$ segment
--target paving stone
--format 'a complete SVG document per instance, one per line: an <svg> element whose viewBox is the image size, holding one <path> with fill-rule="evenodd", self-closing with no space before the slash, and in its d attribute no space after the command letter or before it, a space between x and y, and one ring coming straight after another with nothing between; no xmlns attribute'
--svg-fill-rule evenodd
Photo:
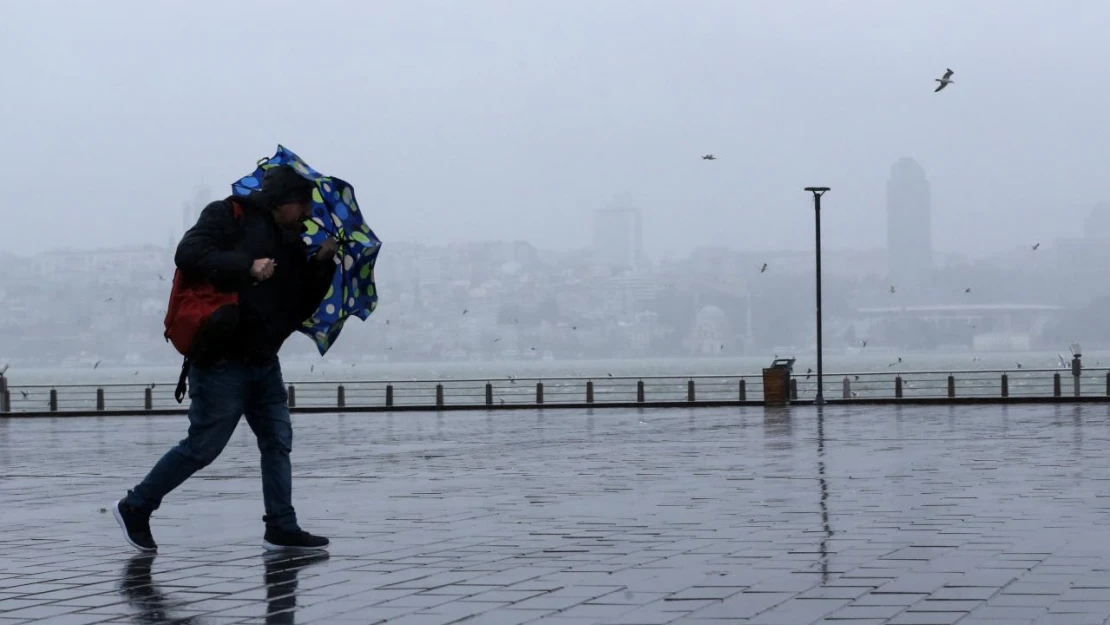
<svg viewBox="0 0 1110 625"><path fill-rule="evenodd" d="M904 612L887 621L891 625L949 625L953 624L967 616L967 612Z"/></svg>

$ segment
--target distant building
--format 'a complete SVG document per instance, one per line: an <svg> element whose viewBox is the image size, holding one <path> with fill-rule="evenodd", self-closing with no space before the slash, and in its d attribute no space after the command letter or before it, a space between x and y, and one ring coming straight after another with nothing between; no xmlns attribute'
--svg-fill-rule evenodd
<svg viewBox="0 0 1110 625"><path fill-rule="evenodd" d="M1054 246L1057 259L1057 270L1063 275L1069 276L1073 284L1082 284L1082 288L1074 289L1075 294L1082 294L1083 298L1105 296L1110 290L1110 286L1104 278L1106 267L1110 265L1110 202L1102 201L1093 206L1084 223L1082 235L1078 237L1063 237L1057 239Z"/></svg>
<svg viewBox="0 0 1110 625"><path fill-rule="evenodd" d="M889 279L894 284L921 284L927 280L933 268L931 209L931 189L923 168L912 158L902 158L892 166L887 184L886 200L887 214L887 246Z"/></svg>
<svg viewBox="0 0 1110 625"><path fill-rule="evenodd" d="M172 268L172 259L164 248L148 245L96 250L60 250L41 253L35 259L39 271L46 276L68 275L84 281L125 283L137 279L154 277L169 272Z"/></svg>
<svg viewBox="0 0 1110 625"><path fill-rule="evenodd" d="M717 355L721 353L731 334L727 316L720 308L710 305L699 310L695 317L693 327L684 342L688 351L696 355Z"/></svg>
<svg viewBox="0 0 1110 625"><path fill-rule="evenodd" d="M642 218L640 209L622 202L614 206L596 210L593 216L593 243L592 247L595 263L617 269L626 269L634 271L642 268L643 263L642 226Z"/></svg>

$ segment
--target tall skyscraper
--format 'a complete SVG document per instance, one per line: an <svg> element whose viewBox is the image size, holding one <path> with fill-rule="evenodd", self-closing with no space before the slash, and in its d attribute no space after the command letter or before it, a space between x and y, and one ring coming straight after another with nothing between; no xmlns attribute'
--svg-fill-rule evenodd
<svg viewBox="0 0 1110 625"><path fill-rule="evenodd" d="M921 284L927 280L933 268L931 213L931 190L923 168L912 158L901 158L892 166L887 183L887 244L889 277L893 284Z"/></svg>
<svg viewBox="0 0 1110 625"><path fill-rule="evenodd" d="M594 211L593 219L593 252L596 263L616 268L624 268L636 270L642 267L643 262L642 229L642 219L640 209L621 202L612 206Z"/></svg>

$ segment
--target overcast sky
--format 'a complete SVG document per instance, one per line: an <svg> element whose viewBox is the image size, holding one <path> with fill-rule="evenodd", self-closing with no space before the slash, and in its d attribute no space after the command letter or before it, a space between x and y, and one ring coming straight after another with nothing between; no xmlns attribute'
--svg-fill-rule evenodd
<svg viewBox="0 0 1110 625"><path fill-rule="evenodd" d="M317 169L350 181L383 241L446 242L479 239L525 239L544 247L571 248L589 244L590 213L626 192L644 212L645 245L652 256L711 243L753 249L812 247L812 209L804 185L828 185L822 230L828 247L885 247L885 181L893 161L907 155L921 162L933 187L934 247L975 256L1079 233L1081 219L1096 201L1110 197L1110 63L1110 3L1103 0L862 0L716 1L582 0L122 2L0 0L0 249L24 254L50 248L164 242L181 231L182 206L202 184L221 196L282 142ZM956 82L939 94L932 91L947 66Z"/></svg>

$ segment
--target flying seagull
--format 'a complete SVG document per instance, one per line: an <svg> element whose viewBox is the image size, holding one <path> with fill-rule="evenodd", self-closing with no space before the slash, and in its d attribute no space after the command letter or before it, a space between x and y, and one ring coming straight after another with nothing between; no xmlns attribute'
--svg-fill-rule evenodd
<svg viewBox="0 0 1110 625"><path fill-rule="evenodd" d="M894 285L891 285L889 291L892 294L896 292L896 289Z"/></svg>
<svg viewBox="0 0 1110 625"><path fill-rule="evenodd" d="M1040 243L1038 242L1032 246L1032 250L1035 251L1039 249Z"/></svg>
<svg viewBox="0 0 1110 625"><path fill-rule="evenodd" d="M969 293L971 292L971 288L969 287L967 288L965 288L964 293Z"/></svg>
<svg viewBox="0 0 1110 625"><path fill-rule="evenodd" d="M938 92L946 87L946 86L954 81L950 79L954 72L950 69L946 69L946 73L941 77L943 78L935 79L935 81L940 83L933 93Z"/></svg>
<svg viewBox="0 0 1110 625"><path fill-rule="evenodd" d="M760 273L762 273L766 272L768 268L768 264L767 263L763 263L761 268Z"/></svg>
<svg viewBox="0 0 1110 625"><path fill-rule="evenodd" d="M702 156L702 160L709 160L707 161L717 160L717 156L716 158L715 155L711 154L706 154Z"/></svg>

